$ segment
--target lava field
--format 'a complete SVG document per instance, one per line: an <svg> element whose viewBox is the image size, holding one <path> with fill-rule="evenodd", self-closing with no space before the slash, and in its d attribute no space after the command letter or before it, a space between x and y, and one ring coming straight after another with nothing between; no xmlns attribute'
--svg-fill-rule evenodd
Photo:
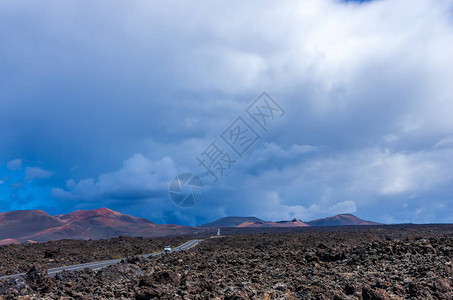
<svg viewBox="0 0 453 300"><path fill-rule="evenodd" d="M147 258L133 256L143 250L131 251L121 263L96 271L86 269L78 272L62 272L50 279L46 274L46 267L51 265L43 260L35 259L36 265L30 265L27 274L19 278L0 281L0 299L210 299L451 299L453 295L453 225L399 226L374 226L358 229L340 229L336 228L285 233L238 234L224 237L207 239L191 250ZM35 255L45 256L55 245L76 244L80 241L59 241L40 245ZM133 249L154 240L130 238L121 238L124 242L124 249ZM19 246L8 246L1 249L2 265L13 262L14 258L10 255L8 263L3 260L9 248ZM100 241L98 246L119 243L117 239ZM116 253L111 245L101 249L110 249L107 256ZM170 240L159 241L159 247ZM82 259L98 258L102 256L90 256ZM46 249L45 245L51 245L50 249Z"/></svg>

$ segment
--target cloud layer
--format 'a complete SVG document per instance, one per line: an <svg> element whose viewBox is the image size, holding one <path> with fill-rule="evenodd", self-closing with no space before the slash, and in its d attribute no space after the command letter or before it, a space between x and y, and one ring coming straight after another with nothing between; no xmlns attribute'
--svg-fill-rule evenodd
<svg viewBox="0 0 453 300"><path fill-rule="evenodd" d="M54 202L53 213L61 213L76 208L108 207L161 222L196 224L227 215L252 215L273 220L297 217L305 220L342 212L352 212L362 217L382 222L451 222L453 190L451 171L453 164L453 85L453 1L412 0L409 9L407 1L371 1L363 3L326 0L263 2L258 5L248 1L207 3L168 1L113 1L108 4L47 1L3 1L0 5L0 126L2 173L0 177L0 211L20 207L35 208ZM243 116L248 104L265 89L287 112L267 133L260 131L262 139L218 184L206 181L206 193L201 203L192 209L181 209L173 204L166 193L170 179L182 172L200 172L195 158L239 116ZM34 200L23 196L17 205L8 205L18 183L23 185Z"/></svg>

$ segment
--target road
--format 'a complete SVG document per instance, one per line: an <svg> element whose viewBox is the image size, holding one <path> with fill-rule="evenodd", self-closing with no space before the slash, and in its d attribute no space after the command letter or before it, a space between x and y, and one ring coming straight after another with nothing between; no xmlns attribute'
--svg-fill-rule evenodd
<svg viewBox="0 0 453 300"><path fill-rule="evenodd" d="M52 278L56 274L64 270L69 271L74 271L81 270L87 268L94 270L98 270L104 267L112 265L119 263L123 259L112 259L114 260L109 260L87 263L74 265L48 269L48 273ZM171 252L176 252L186 250L191 248L197 245L197 244L203 240L191 240L183 244L172 249ZM0 280L5 279L12 278L16 278L20 276L27 274L25 273L16 274L0 277ZM140 255L143 257L158 256L165 252L161 251L160 252L156 252L148 254Z"/></svg>

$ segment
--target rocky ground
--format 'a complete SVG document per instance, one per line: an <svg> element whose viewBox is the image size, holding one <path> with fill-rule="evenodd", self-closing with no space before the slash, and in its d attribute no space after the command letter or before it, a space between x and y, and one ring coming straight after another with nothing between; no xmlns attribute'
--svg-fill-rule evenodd
<svg viewBox="0 0 453 300"><path fill-rule="evenodd" d="M293 233L281 233L236 235L206 240L191 250L179 253L173 253L145 259L131 256L120 264L97 271L63 272L52 278L46 277L46 270L40 266L31 267L24 277L0 282L0 294L5 299L34 299L32 297L54 299L451 299L453 295L453 230L452 226L439 226L409 226L373 227L357 230L333 228L329 230L316 231L310 230Z"/></svg>
<svg viewBox="0 0 453 300"><path fill-rule="evenodd" d="M126 256L150 253L156 251L161 251L166 245L177 246L191 239L187 237L163 238L141 238L119 237L106 240L64 240L41 243L22 245L18 245L0 246L0 276L27 272L34 265L39 265L51 268L82 263L126 257Z"/></svg>

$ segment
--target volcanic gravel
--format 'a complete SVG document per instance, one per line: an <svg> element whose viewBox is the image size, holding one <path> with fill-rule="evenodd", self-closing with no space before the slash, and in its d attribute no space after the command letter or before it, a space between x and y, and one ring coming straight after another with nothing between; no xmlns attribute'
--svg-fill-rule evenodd
<svg viewBox="0 0 453 300"><path fill-rule="evenodd" d="M25 276L0 282L0 293L4 299L25 299L41 298L54 299L366 299L451 299L453 295L453 268L452 264L453 248L452 226L432 226L409 226L371 227L365 230L341 230L305 231L294 233L283 233L236 235L219 238L207 239L191 250L148 258L130 257L119 264L96 271L63 272L50 279L46 275L46 270L38 266L32 267Z"/></svg>
<svg viewBox="0 0 453 300"><path fill-rule="evenodd" d="M103 260L122 258L127 256L151 253L157 251L162 251L166 245L175 246L179 245L191 239L187 237L161 238L143 238L119 237L106 240L63 240L32 244L18 245L0 246L0 276L15 274L26 272L34 265L39 265L51 268Z"/></svg>

